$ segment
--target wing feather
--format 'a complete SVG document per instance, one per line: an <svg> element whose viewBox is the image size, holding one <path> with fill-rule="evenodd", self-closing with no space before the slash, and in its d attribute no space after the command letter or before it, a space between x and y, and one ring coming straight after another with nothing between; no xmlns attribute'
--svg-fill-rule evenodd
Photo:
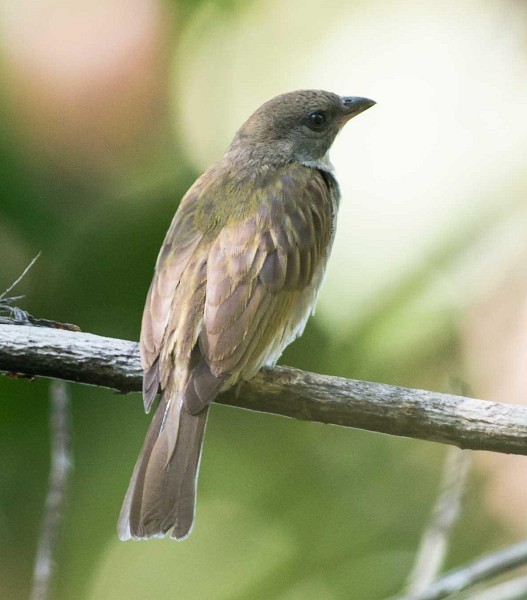
<svg viewBox="0 0 527 600"><path fill-rule="evenodd" d="M144 408L149 411L157 393L160 384L167 376L159 362L159 356L164 344L165 337L177 294L183 275L204 236L194 227L194 213L200 194L199 179L182 200L166 236L157 260L153 279L148 292L143 314L140 341L140 350L142 365L144 370L143 389Z"/></svg>
<svg viewBox="0 0 527 600"><path fill-rule="evenodd" d="M269 355L279 354L303 324L316 296L333 236L336 196L317 170L299 166L276 183L269 191L269 203L263 197L254 214L249 214L244 221L229 223L223 228L212 245L208 257L204 326L200 336L201 351L215 376L228 374L232 381L253 373L268 360Z"/></svg>
<svg viewBox="0 0 527 600"><path fill-rule="evenodd" d="M247 198L239 198L242 203L212 236L207 237L196 224L199 203L210 202L198 181L183 200L162 247L144 313L141 340L141 355L145 370L144 385L145 408L150 407L160 386L164 390L171 377L188 383L188 409L195 414L211 401L222 385L253 373L275 356L298 334L315 299L333 235L333 224L336 196L318 170L297 165L287 174L277 174L272 181L266 180L259 189L256 183ZM197 347L198 355L191 357Z"/></svg>

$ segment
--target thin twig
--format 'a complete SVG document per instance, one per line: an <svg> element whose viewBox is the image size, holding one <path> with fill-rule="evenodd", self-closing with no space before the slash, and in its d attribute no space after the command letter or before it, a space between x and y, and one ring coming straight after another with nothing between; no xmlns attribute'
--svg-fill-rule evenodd
<svg viewBox="0 0 527 600"><path fill-rule="evenodd" d="M11 292L25 276L29 271L40 256L40 251L31 261L21 274L0 296L0 300L3 300L7 295L7 294Z"/></svg>
<svg viewBox="0 0 527 600"><path fill-rule="evenodd" d="M466 565L451 571L438 579L423 592L414 596L411 600L440 600L453 594L461 592L479 583L490 580L498 575L502 575L527 564L527 540L509 547L503 550L483 556ZM501 600L501 596L494 596L494 598Z"/></svg>
<svg viewBox="0 0 527 600"><path fill-rule="evenodd" d="M450 444L465 448L527 455L527 407L503 404L465 397L316 374L284 367L270 369L263 369L252 379L240 385L239 390L230 390L218 396L218 403L310 421L315 421ZM140 391L142 384L142 373L137 344L133 342L102 337L87 333L20 325L0 325L0 371L67 380L112 388L123 392Z"/></svg>
<svg viewBox="0 0 527 600"><path fill-rule="evenodd" d="M471 463L471 456L468 451L462 451L457 448L450 448L447 454L441 486L441 490L432 512L431 520L423 535L414 565L408 579L407 594L406 598L410 600L426 590L438 576L443 565L452 531L461 511L462 500L465 490Z"/></svg>
<svg viewBox="0 0 527 600"><path fill-rule="evenodd" d="M50 425L51 447L51 463L44 517L35 560L31 600L45 600L49 598L55 563L56 546L61 523L63 518L63 511L73 462L71 445L70 402L66 383L58 381L52 381L50 388Z"/></svg>
<svg viewBox="0 0 527 600"><path fill-rule="evenodd" d="M26 311L14 305L15 302L25 297L22 296L7 297L7 294L15 288L18 283L22 280L29 271L40 256L40 252L37 256L35 256L19 277L0 295L0 324L9 324L24 325L29 324L41 327L48 327L66 329L73 331L80 331L80 328L76 325L58 322L53 320L41 319L33 316ZM1 316L6 313L9 316Z"/></svg>

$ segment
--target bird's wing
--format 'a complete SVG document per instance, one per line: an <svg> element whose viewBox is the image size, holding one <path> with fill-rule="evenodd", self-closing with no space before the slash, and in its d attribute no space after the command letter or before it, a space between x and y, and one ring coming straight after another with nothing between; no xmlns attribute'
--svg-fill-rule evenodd
<svg viewBox="0 0 527 600"><path fill-rule="evenodd" d="M240 213L248 212L244 219L235 214L223 227L208 252L206 275L206 293L203 328L199 337L200 361L190 378L186 396L186 406L190 412L197 413L209 403L218 392L218 383L251 375L274 355L279 354L298 333L298 326L304 322L315 299L333 235L335 205L337 194L333 178L315 169L299 165L280 172L272 181L255 190L254 211L241 206Z"/></svg>
<svg viewBox="0 0 527 600"><path fill-rule="evenodd" d="M182 200L166 236L157 260L153 279L147 297L143 314L140 339L140 350L142 365L144 370L143 387L143 396L145 408L148 412L159 388L161 376L159 365L159 357L163 346L168 324L172 317L175 298L181 294L183 276L203 236L194 223L195 211L202 190L199 179L189 190Z"/></svg>

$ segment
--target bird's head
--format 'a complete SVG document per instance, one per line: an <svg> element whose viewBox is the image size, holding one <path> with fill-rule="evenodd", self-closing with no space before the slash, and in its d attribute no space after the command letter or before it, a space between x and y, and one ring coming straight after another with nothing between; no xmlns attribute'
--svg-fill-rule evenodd
<svg viewBox="0 0 527 600"><path fill-rule="evenodd" d="M273 164L286 164L292 162L298 162L306 164L315 164L323 161L336 136L343 126L352 118L375 104L375 102L366 98L341 96L323 90L299 90L274 97L255 111L238 131L228 151L232 154L247 154L255 161L261 161Z"/></svg>

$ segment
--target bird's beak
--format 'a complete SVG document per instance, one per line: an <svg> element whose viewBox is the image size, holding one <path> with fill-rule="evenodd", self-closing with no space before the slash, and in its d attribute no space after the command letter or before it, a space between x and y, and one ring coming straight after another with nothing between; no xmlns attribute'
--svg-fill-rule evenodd
<svg viewBox="0 0 527 600"><path fill-rule="evenodd" d="M346 119L348 120L371 107L377 103L371 99L360 97L342 97L342 102Z"/></svg>

